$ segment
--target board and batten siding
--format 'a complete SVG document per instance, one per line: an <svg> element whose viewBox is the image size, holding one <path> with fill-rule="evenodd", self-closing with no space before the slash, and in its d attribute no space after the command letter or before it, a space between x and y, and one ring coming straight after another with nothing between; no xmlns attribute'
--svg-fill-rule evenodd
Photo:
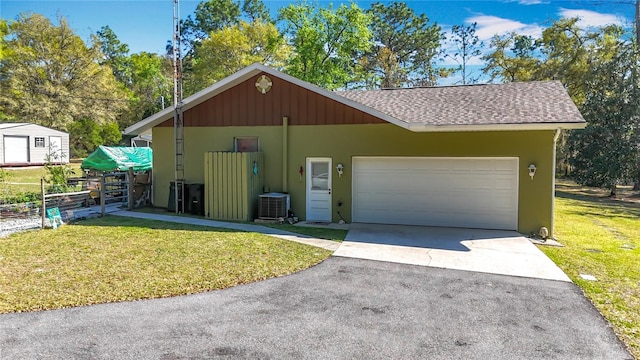
<svg viewBox="0 0 640 360"><path fill-rule="evenodd" d="M260 126L282 126L282 116L289 117L289 126L302 125L370 124L384 124L384 121L364 112L325 97L304 88L271 75L267 74L272 81L273 86L265 95L256 90L255 83L262 73L252 78L239 84L184 112L184 127L191 127ZM159 127L173 127L173 119L161 123Z"/></svg>
<svg viewBox="0 0 640 360"><path fill-rule="evenodd" d="M257 215L257 209L258 195L263 193L264 165L262 153L258 152L207 152L205 156L204 167L205 177L204 181L205 201L205 216L219 220L252 221Z"/></svg>
<svg viewBox="0 0 640 360"><path fill-rule="evenodd" d="M4 136L24 136L28 137L28 147L29 151L28 158L28 163L23 165L34 164L43 164L47 162L47 156L49 155L50 137L61 137L61 142L62 152L64 155L62 161L54 161L56 162L69 163L69 134L64 132L48 128L34 124L16 124L16 126L10 127L0 128L0 161L5 165L5 152ZM43 137L45 141L44 147L35 147L35 137Z"/></svg>

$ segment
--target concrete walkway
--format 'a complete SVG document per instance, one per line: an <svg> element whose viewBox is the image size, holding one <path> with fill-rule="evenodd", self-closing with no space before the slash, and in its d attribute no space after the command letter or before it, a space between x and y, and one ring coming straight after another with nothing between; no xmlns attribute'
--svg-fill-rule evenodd
<svg viewBox="0 0 640 360"><path fill-rule="evenodd" d="M319 239L303 235L269 227L258 225L228 222L182 216L135 212L123 210L116 212L110 213L110 215L168 222L201 226L229 229L241 231L261 233L267 235L286 240L305 244L333 251L337 250L341 243L330 240Z"/></svg>

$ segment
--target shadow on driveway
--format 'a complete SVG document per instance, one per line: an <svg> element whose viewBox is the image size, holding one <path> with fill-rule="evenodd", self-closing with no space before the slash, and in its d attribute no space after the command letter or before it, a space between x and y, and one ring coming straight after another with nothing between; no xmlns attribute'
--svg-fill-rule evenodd
<svg viewBox="0 0 640 360"><path fill-rule="evenodd" d="M486 240L494 240L498 238L504 238L521 237L522 235L515 231L479 229L417 226L354 223L350 225L350 230L345 240L354 242L385 245L404 246L416 248L435 249L466 252L471 250L464 242Z"/></svg>
<svg viewBox="0 0 640 360"><path fill-rule="evenodd" d="M100 305L43 312L0 315L0 356L4 359L72 358L77 359L158 359L213 358L238 359L432 359L632 359L602 317L573 283L486 274L338 257L333 257L312 268L292 275L218 291L182 297Z"/></svg>
<svg viewBox="0 0 640 360"><path fill-rule="evenodd" d="M526 238L514 231L396 225L366 224L351 224L349 232L334 255L337 256L452 269L564 281L571 281L551 260Z"/></svg>

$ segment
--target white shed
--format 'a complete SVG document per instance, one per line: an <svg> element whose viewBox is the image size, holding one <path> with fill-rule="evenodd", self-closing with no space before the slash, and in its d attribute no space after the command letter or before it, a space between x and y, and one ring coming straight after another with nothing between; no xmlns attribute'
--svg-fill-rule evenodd
<svg viewBox="0 0 640 360"><path fill-rule="evenodd" d="M26 123L0 123L0 166L13 166L42 165L50 158L51 162L58 163L69 163L69 134L65 132L60 131L34 124Z"/></svg>

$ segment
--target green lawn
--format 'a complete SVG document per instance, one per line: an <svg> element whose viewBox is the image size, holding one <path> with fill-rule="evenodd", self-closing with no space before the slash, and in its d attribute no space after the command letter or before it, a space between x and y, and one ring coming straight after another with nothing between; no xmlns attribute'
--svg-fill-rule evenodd
<svg viewBox="0 0 640 360"><path fill-rule="evenodd" d="M348 232L347 230L333 229L324 227L314 227L298 226L286 224L255 224L279 229L282 230L301 234L316 238L337 241L343 241L346 236Z"/></svg>
<svg viewBox="0 0 640 360"><path fill-rule="evenodd" d="M298 226L287 224L264 223L246 222L240 222L240 223L263 226L301 234L321 239L337 241L343 241L349 231L346 230L334 229L326 227L316 227ZM163 208L158 208L144 207L134 210L140 212L175 216L194 217L192 218L207 219L201 216L193 215L188 213L184 214L183 213L177 214L170 212Z"/></svg>
<svg viewBox="0 0 640 360"><path fill-rule="evenodd" d="M636 357L640 359L640 204L608 200L599 196L586 196L574 192L557 190L555 220L555 237L566 247L560 248L544 246L540 247L554 262L560 266L611 323L616 333ZM597 281L589 281L581 279L580 274L589 274L596 277Z"/></svg>
<svg viewBox="0 0 640 360"><path fill-rule="evenodd" d="M55 230L41 230L14 234L7 238L0 238L0 313L41 310L110 302L174 296L224 288L292 273L313 266L330 256L330 251L254 233L238 232L212 228L119 217L106 217L81 221Z"/></svg>
<svg viewBox="0 0 640 360"><path fill-rule="evenodd" d="M0 197L12 195L23 192L41 192L40 179L48 173L42 165L38 167L18 168L5 168L1 170L6 174L6 178L4 182L0 182ZM80 177L83 175L83 171L80 167L81 163L70 163L69 165L75 172L75 177ZM9 184L11 183L24 183L22 184Z"/></svg>

